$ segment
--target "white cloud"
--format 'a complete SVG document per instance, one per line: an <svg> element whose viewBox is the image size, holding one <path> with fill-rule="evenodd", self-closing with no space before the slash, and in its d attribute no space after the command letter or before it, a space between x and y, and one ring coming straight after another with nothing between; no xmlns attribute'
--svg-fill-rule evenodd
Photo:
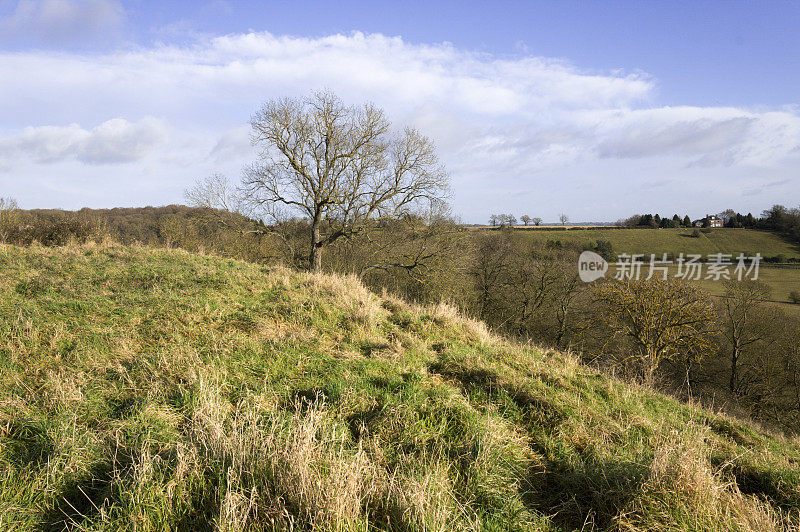
<svg viewBox="0 0 800 532"><path fill-rule="evenodd" d="M90 40L104 35L120 26L124 17L124 11L119 1L110 0L20 0L11 16L0 19L0 41L19 41L52 44L69 44Z"/></svg>
<svg viewBox="0 0 800 532"><path fill-rule="evenodd" d="M795 175L800 143L800 114L797 108L766 110L723 107L657 106L656 81L645 73L587 72L561 61L526 55L502 58L459 49L449 44L415 45L396 37L357 33L314 38L276 36L266 33L249 33L197 41L193 46L152 46L98 55L73 53L21 52L0 54L0 113L8 130L0 133L0 165L9 162L9 153L40 163L70 160L92 164L141 161L153 151L160 157L147 159L149 173L190 180L216 170L235 174L254 154L248 143L248 118L265 99L304 95L315 89L330 87L349 103L370 100L385 108L395 123L412 123L434 138L454 181L455 209L469 219L481 219L487 211L534 210L547 219L585 195L587 218L623 216L634 210L660 209L646 202L696 203L701 211L715 209L698 205L710 197L724 208L759 185L752 180L774 183ZM706 196L670 190L628 192L632 182L667 183L686 188L701 178ZM785 195L790 184L765 188L759 200ZM131 123L108 119L118 117L159 117ZM102 124L91 131L67 124ZM167 197L162 202L180 201L181 197ZM576 206L571 218L582 218Z"/></svg>
<svg viewBox="0 0 800 532"><path fill-rule="evenodd" d="M649 96L653 83L641 75L588 75L560 62L528 57L509 60L462 51L445 44L433 46L411 45L398 38L356 33L348 36L337 35L318 39L279 37L263 33L220 37L187 48L164 46L100 55L26 53L1 55L0 74L14 73L0 89L3 96L30 91L55 92L43 85L57 78L60 92L82 97L100 109L148 105L148 114L161 115L198 113L201 105L214 104L202 111L215 116L221 108L237 110L237 103L245 107L248 117L258 103L271 96L302 93L329 86L345 97L354 100L371 99L394 110L410 111L425 103L466 116L484 116L502 119L510 115L549 115L560 109L602 109L610 106L631 105ZM41 98L40 115L62 114L64 110L61 104ZM0 103L7 111L13 111L11 104Z"/></svg>
<svg viewBox="0 0 800 532"><path fill-rule="evenodd" d="M254 156L254 152L250 142L250 126L244 126L244 125L224 132L209 153L209 158L215 162L221 162L231 160L241 160L245 158Z"/></svg>
<svg viewBox="0 0 800 532"><path fill-rule="evenodd" d="M55 163L72 159L89 164L104 164L127 163L142 160L155 149L166 142L167 134L164 124L153 118L146 118L134 123L121 118L116 118L107 121L90 130L83 129L79 125L27 127L18 134L0 138L0 161L4 161L9 168L13 165L13 161L26 158L38 163Z"/></svg>

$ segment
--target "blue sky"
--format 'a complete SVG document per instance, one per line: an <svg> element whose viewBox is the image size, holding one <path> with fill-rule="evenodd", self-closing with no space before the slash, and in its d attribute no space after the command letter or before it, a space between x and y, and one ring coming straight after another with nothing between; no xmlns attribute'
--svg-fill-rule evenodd
<svg viewBox="0 0 800 532"><path fill-rule="evenodd" d="M778 2L163 2L95 0L0 1L0 91L0 195L15 196L24 207L102 207L182 202L182 190L201 176L220 171L237 180L241 167L253 158L246 122L263 100L329 87L350 103L371 100L385 108L396 125L413 124L435 140L453 181L453 212L469 222L482 222L493 212L525 213L552 221L563 211L574 220L613 220L636 212L687 213L694 217L728 208L757 213L775 203L798 205L800 149L800 3Z"/></svg>

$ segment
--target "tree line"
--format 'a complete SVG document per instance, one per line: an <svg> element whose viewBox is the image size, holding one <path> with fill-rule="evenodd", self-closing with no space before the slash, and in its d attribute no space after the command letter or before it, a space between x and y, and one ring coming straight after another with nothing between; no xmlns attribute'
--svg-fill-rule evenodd
<svg viewBox="0 0 800 532"><path fill-rule="evenodd" d="M773 230L782 233L796 241L800 241L800 210L787 208L781 205L776 205L763 212L760 217L755 217L752 213L742 214L730 208L714 215L727 228L744 228ZM647 213L649 214L636 214L616 222L616 226L627 227L650 228L674 228L698 226L703 227L709 227L712 216L708 215L693 221L687 214L681 218L677 213L670 217Z"/></svg>
<svg viewBox="0 0 800 532"><path fill-rule="evenodd" d="M503 227L507 226L512 227L518 224L517 218L512 214L492 214L489 219L489 224L493 227ZM520 221L526 226L530 224L537 226L541 225L543 219L539 217L532 217L526 214L520 217Z"/></svg>
<svg viewBox="0 0 800 532"><path fill-rule="evenodd" d="M493 227L512 227L518 224L517 218L512 214L492 214L489 219L489 225ZM531 224L535 226L540 226L543 220L539 217L532 217L526 214L521 216L520 219L524 226ZM569 217L565 214L561 214L558 219L562 225L566 225L569 221Z"/></svg>

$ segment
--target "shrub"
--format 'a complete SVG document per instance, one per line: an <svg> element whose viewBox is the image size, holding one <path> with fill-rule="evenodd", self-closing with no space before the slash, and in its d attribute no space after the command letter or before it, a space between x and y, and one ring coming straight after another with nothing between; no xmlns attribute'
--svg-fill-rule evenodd
<svg viewBox="0 0 800 532"><path fill-rule="evenodd" d="M638 365L637 371L646 383L651 383L662 360L670 359L686 364L687 370L698 362L713 349L713 308L708 296L696 287L676 280L661 280L654 278L649 280L636 280L614 281L600 284L595 287L595 297L600 306L599 319L616 335L624 339L623 350L623 363Z"/></svg>
<svg viewBox="0 0 800 532"><path fill-rule="evenodd" d="M789 301L794 304L800 304L800 291L794 290L796 291L792 291L789 295Z"/></svg>
<svg viewBox="0 0 800 532"><path fill-rule="evenodd" d="M592 246L591 245L587 248L595 252L605 259L608 262L612 262L616 261L616 255L613 250L613 247L611 241L599 239L596 241L596 245Z"/></svg>

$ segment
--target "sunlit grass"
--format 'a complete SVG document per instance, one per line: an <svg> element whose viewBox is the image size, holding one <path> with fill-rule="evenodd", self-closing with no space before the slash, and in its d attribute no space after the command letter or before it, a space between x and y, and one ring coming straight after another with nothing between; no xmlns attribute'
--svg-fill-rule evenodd
<svg viewBox="0 0 800 532"><path fill-rule="evenodd" d="M682 228L680 229L592 229L544 230L529 229L524 231L525 237L545 243L549 240L559 240L563 243L593 244L599 239L610 241L616 253L656 255L667 253L677 256L681 253L706 256L716 253L743 253L747 256L753 256L758 252L763 257L775 257L782 254L785 258L800 258L800 248L796 245L773 232L748 229L715 228L707 232L701 232L697 238L692 237L694 228Z"/></svg>
<svg viewBox="0 0 800 532"><path fill-rule="evenodd" d="M317 529L322 530L537 530L578 528L766 530L788 528L800 504L800 447L785 439L597 373L565 354L509 343L447 306L422 307L370 293L354 278L305 274L183 252L109 245L53 249L4 247L0 252L0 529L177 530Z"/></svg>

